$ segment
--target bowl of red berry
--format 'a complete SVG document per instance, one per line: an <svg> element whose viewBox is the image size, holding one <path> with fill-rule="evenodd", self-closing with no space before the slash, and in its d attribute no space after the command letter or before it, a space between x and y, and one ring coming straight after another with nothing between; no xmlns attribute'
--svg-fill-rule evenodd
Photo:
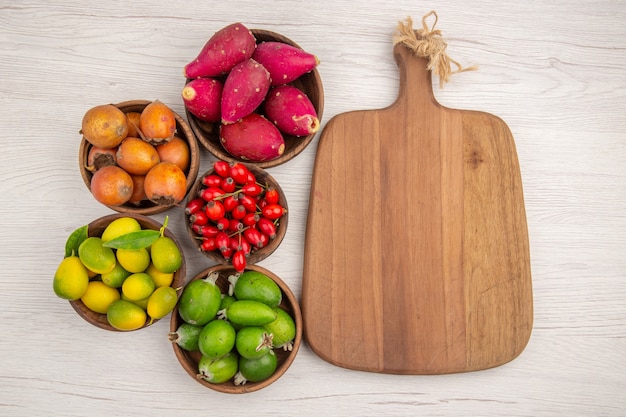
<svg viewBox="0 0 626 417"><path fill-rule="evenodd" d="M192 187L185 203L186 226L190 237L199 250L208 257L221 264L229 264L238 272L243 271L248 265L257 263L272 254L280 244L286 232L288 220L288 209L285 194L275 179L263 169L253 165L240 162L229 162L222 160L215 160L211 169L200 175Z"/></svg>

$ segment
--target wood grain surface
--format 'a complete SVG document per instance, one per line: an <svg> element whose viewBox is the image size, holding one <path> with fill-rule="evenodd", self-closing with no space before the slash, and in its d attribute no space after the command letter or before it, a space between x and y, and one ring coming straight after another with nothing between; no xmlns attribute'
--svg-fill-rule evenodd
<svg viewBox="0 0 626 417"><path fill-rule="evenodd" d="M396 374L435 374L485 369L505 363L520 355L531 334L533 311L528 236L520 170L514 140L507 125L497 116L483 112L444 108L434 98L428 60L417 56L401 43L393 49L400 74L399 97L391 106L380 110L353 111L334 116L321 134L313 174L305 246L303 280L303 311L306 337L313 350L331 363L351 369Z"/></svg>
<svg viewBox="0 0 626 417"><path fill-rule="evenodd" d="M626 383L626 157L626 8L622 0L527 2L483 0L427 3L404 0L373 0L366 5L344 0L303 2L243 0L223 2L151 1L117 2L52 0L0 1L0 283L0 416L192 416L215 415L382 416L470 416L588 417L624 416ZM108 332L85 324L68 303L53 296L51 279L62 257L65 240L74 229L112 211L93 200L81 178L78 163L80 121L86 109L96 104L161 99L182 116L182 70L212 33L232 21L281 33L318 55L325 99L322 129L333 116L353 110L382 109L398 98L399 73L390 48L396 24L410 15L416 21L435 8L450 56L465 66L478 65L479 70L455 75L443 89L433 78L434 96L447 108L483 111L502 117L515 139L523 184L530 245L534 316L532 335L522 354L507 364L483 371L438 375L394 375L347 370L324 361L304 342L293 364L281 379L262 391L238 396L219 394L196 383L180 366L167 339L167 318L148 329L131 333ZM291 162L267 170L282 186L289 203L289 228L279 249L259 264L285 281L299 299L302 295L304 244L311 182L318 137ZM188 280L211 264L187 238L181 208L169 210L171 228L184 246ZM208 170L213 157L202 151L200 173ZM166 212L152 217L162 222Z"/></svg>

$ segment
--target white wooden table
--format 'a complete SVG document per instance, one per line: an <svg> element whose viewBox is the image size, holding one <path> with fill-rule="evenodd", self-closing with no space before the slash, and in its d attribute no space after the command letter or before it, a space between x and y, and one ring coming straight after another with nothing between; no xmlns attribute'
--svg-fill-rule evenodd
<svg viewBox="0 0 626 417"><path fill-rule="evenodd" d="M28 416L339 415L440 416L624 416L626 411L626 182L626 6L621 0L596 3L579 0L542 2L478 0L428 3L404 0L291 2L233 1L224 2L138 1L133 2L0 0L0 197L0 416ZM182 69L215 30L238 20L251 28L278 31L318 55L325 92L324 123L339 112L388 106L397 96L398 75L391 51L391 38L399 20L411 15L416 23L434 8L451 57L466 65L479 65L478 71L456 75L444 89L434 88L439 103L454 108L484 110L505 119L515 137L522 171L530 236L535 309L534 333L525 351L511 363L487 371L439 376L398 376L349 371L324 362L304 344L294 364L278 382L259 392L234 397L208 390L189 377L177 362L167 338L169 319L137 333L110 333L88 325L51 291L52 276L63 255L64 242L73 229L112 211L96 202L83 184L78 169L79 127L83 113L93 105L135 99L160 99L182 114ZM270 171L287 193L290 210L289 230L280 249L260 264L276 273L300 296L308 195L318 137L299 157ZM182 210L169 211L170 226L185 244L189 278L211 264L185 238ZM203 151L201 172L205 172L213 158Z"/></svg>

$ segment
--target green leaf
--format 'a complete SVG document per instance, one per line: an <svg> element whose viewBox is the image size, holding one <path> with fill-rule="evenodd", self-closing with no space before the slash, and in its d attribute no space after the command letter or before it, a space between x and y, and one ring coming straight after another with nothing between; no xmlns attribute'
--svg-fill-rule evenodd
<svg viewBox="0 0 626 417"><path fill-rule="evenodd" d="M87 239L88 235L88 225L85 225L78 228L71 233L66 242L65 247L65 257L69 257L73 255L78 253L78 249L80 245L83 241Z"/></svg>
<svg viewBox="0 0 626 417"><path fill-rule="evenodd" d="M115 249L136 249L147 248L159 238L160 232L156 230L139 230L122 235L103 244L103 246Z"/></svg>

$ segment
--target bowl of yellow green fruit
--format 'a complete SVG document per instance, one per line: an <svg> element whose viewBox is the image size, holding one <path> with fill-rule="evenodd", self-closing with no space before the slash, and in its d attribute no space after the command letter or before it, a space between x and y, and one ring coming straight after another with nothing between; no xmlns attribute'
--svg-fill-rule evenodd
<svg viewBox="0 0 626 417"><path fill-rule="evenodd" d="M60 298L68 300L78 315L94 326L111 331L133 331L149 326L170 313L176 304L185 281L185 261L182 248L173 234L167 227L168 217L163 224L146 216L129 213L118 213L99 218L75 230L66 241L65 254L56 271L53 280L53 291Z"/></svg>

